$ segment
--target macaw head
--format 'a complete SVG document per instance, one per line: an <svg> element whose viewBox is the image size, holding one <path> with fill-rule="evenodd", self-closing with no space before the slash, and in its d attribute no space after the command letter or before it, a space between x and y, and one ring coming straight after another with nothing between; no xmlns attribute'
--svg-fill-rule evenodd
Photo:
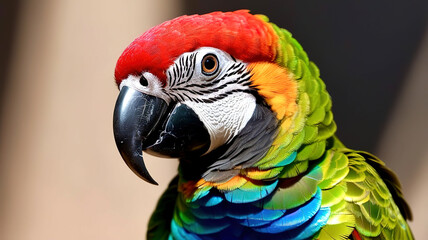
<svg viewBox="0 0 428 240"><path fill-rule="evenodd" d="M280 151L287 151L289 157L297 148L317 142L318 132L329 128L334 133L335 126L331 114L331 102L314 64L310 62L301 48L288 32L268 22L266 17L243 10L229 13L218 12L202 15L183 16L164 23L149 30L132 42L121 55L115 68L115 78L120 90L114 113L114 131L116 143L122 157L130 168L141 178L151 183L156 184L144 165L142 152L164 157L177 157L189 167L182 167L190 178L203 178L207 181L221 183L229 180L246 169L265 169L281 164L282 159L275 159ZM320 138L325 139L333 133L328 133ZM317 152L309 157L317 157ZM315 110L321 105L321 111Z"/></svg>

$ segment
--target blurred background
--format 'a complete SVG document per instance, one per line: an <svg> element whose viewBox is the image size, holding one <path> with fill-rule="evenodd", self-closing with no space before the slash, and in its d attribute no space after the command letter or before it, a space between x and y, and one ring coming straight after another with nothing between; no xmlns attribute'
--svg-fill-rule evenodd
<svg viewBox="0 0 428 240"><path fill-rule="evenodd" d="M148 219L160 195L176 172L177 160L146 157L148 168L160 186L152 186L140 180L126 166L117 152L112 133L112 113L118 90L114 83L113 74L116 60L127 45L147 29L164 21L183 14L205 13L217 10L227 11L245 8L269 16L272 22L291 31L319 68L333 99L335 119L338 125L338 134L345 144L352 148L368 150L375 153L397 173L402 183L405 195L413 210L414 220L411 225L417 238L422 239L428 235L428 207L426 203L428 196L428 95L428 1L421 0L359 1L323 1L291 0L253 1L141 0L104 1L98 0L77 1L67 0L1 0L0 8L0 239L11 240L56 239L144 239Z"/></svg>

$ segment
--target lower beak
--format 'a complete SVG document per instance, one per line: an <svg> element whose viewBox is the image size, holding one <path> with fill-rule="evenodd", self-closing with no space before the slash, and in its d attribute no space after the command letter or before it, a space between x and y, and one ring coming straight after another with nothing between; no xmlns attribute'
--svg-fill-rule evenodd
<svg viewBox="0 0 428 240"><path fill-rule="evenodd" d="M164 100L153 96L147 95L126 86L124 86L121 90L116 103L113 119L113 126L115 139L117 147L122 157L127 165L134 173L147 182L157 185L157 183L150 175L145 166L142 155L143 145L151 145L149 135L163 122L162 118L166 115L168 106Z"/></svg>

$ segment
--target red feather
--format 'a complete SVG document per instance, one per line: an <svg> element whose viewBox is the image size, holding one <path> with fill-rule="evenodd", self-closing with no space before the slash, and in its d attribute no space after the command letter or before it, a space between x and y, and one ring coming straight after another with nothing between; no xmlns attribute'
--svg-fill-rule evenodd
<svg viewBox="0 0 428 240"><path fill-rule="evenodd" d="M352 233L352 236L354 240L362 240L359 234L355 228Z"/></svg>
<svg viewBox="0 0 428 240"><path fill-rule="evenodd" d="M173 62L177 57L186 52L192 51L204 46L215 47L227 52L236 58L247 62L264 61L274 61L276 48L277 38L271 26L259 18L251 14L246 10L225 13L221 12L217 12L201 15L182 16L163 23L149 30L135 40L127 47L118 60L115 71L115 79L118 84L129 75L133 74L137 75L144 71L149 71L160 79L165 86L165 71Z"/></svg>

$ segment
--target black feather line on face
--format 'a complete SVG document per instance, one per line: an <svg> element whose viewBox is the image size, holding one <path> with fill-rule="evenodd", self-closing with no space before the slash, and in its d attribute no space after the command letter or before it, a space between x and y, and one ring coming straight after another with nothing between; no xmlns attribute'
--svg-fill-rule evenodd
<svg viewBox="0 0 428 240"><path fill-rule="evenodd" d="M228 55L234 60L232 61L237 62L236 58L231 55Z"/></svg>
<svg viewBox="0 0 428 240"><path fill-rule="evenodd" d="M171 77L171 75L168 70L168 79L169 85L172 89L175 86L177 86L185 84L192 79L195 70L196 58L196 53L193 53L193 54L182 57L179 59L178 63L179 64L175 63L172 68L173 75Z"/></svg>
<svg viewBox="0 0 428 240"><path fill-rule="evenodd" d="M192 54L184 56L179 59L174 64L167 74L168 78L169 88L164 91L173 101L183 101L188 100L198 102L211 103L215 101L220 100L235 93L244 92L254 94L254 89L250 88L251 83L250 79L251 75L246 69L245 63L239 62L235 62L228 67L227 70L211 79L207 79L205 83L192 83L192 77L194 76L196 63L197 53L192 53ZM234 89L214 95L219 92L227 87L234 88Z"/></svg>

